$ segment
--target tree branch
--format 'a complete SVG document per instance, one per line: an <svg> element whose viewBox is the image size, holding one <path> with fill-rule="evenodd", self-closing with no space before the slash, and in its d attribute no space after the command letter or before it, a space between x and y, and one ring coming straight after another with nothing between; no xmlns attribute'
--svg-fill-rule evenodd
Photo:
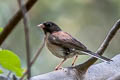
<svg viewBox="0 0 120 80"><path fill-rule="evenodd" d="M18 3L21 10L22 11L23 19L24 28L25 36L26 50L27 64L28 74L27 79L29 80L31 76L31 72L30 61L30 56L31 58L30 53L30 49L29 36L29 28L28 23L27 16L26 12L27 13L26 7L24 5L24 1L22 0L18 0Z"/></svg>
<svg viewBox="0 0 120 80"><path fill-rule="evenodd" d="M120 54L111 59L114 61L109 63L111 64L109 64L105 62L100 63L95 65L93 65L89 68L85 74L82 74L82 71L81 73L76 70L76 69L71 67L67 68L65 68L55 71L40 75L32 77L30 80L119 80L120 78L120 72L119 74L120 70Z"/></svg>
<svg viewBox="0 0 120 80"><path fill-rule="evenodd" d="M107 48L110 42L117 32L119 30L120 26L120 18L113 26L109 32L108 33L105 39L101 45L96 52L97 54L102 55ZM82 64L81 64L77 66L76 67L76 68L81 69L83 70L83 68L85 72L91 65L93 65L97 60L98 59L93 57L91 58Z"/></svg>
<svg viewBox="0 0 120 80"><path fill-rule="evenodd" d="M12 31L16 26L20 20L21 20L23 16L22 15L22 11L20 10L18 10L16 14L10 19L8 23L5 27L3 31L0 35L0 46L2 44L7 37ZM38 0L28 0L26 4L23 6L25 6L27 11L29 11L32 7L37 1Z"/></svg>

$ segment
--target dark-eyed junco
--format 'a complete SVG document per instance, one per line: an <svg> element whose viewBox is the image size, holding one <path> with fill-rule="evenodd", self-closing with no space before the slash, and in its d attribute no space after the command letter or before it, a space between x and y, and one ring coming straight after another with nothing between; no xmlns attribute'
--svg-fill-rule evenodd
<svg viewBox="0 0 120 80"><path fill-rule="evenodd" d="M48 48L52 53L54 55L60 58L63 58L63 61L55 68L58 69L60 67L67 58L72 58L70 57L76 56L72 64L73 65L75 61L76 60L78 55L81 55L86 54L99 59L103 61L111 61L111 60L107 58L94 53L94 52L91 51L86 48L86 46L85 46L79 41L74 38L69 34L67 32L63 32L58 25L52 22L47 21L49 22L44 22L38 25L39 27L43 29L44 32L47 37L46 44Z"/></svg>

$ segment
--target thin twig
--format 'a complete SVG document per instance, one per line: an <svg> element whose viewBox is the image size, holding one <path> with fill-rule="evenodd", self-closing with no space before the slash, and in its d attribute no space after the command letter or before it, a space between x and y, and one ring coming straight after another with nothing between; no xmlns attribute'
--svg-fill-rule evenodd
<svg viewBox="0 0 120 80"><path fill-rule="evenodd" d="M18 80L18 79L14 74L12 77L12 80Z"/></svg>
<svg viewBox="0 0 120 80"><path fill-rule="evenodd" d="M7 76L7 78L10 78L10 76L12 72L10 70Z"/></svg>
<svg viewBox="0 0 120 80"><path fill-rule="evenodd" d="M30 66L32 66L40 54L45 44L46 39L47 39L45 35L44 41L41 47L37 50L36 54L33 58L31 62Z"/></svg>
<svg viewBox="0 0 120 80"><path fill-rule="evenodd" d="M29 36L29 28L28 23L27 16L26 12L27 14L26 8L23 4L23 0L18 0L18 2L19 6L22 11L23 17L24 28L25 36L26 50L27 64L28 74L27 79L29 80L31 76L31 72L30 63L30 56L31 58L30 53L30 49Z"/></svg>
<svg viewBox="0 0 120 80"><path fill-rule="evenodd" d="M44 41L42 45L40 47L36 52L35 55L32 60L30 64L30 68L32 66L40 54L45 44L46 38L46 37L45 35ZM23 79L28 72L28 68L24 73L22 77L21 76L20 80L24 80Z"/></svg>
<svg viewBox="0 0 120 80"><path fill-rule="evenodd" d="M14 16L9 20L8 25L7 23L5 27L4 28L4 29L0 35L0 46L2 44L7 37L12 31L16 26L18 23L22 18L23 17L22 14L21 10L18 10ZM24 6L26 7L27 11L29 11L38 0L28 0Z"/></svg>
<svg viewBox="0 0 120 80"><path fill-rule="evenodd" d="M113 26L107 35L105 39L101 45L96 52L97 54L102 55L107 48L110 42L113 38L119 29L120 27L120 18ZM75 66L75 68L79 69L83 69L85 71L92 65L97 61L97 58L91 57L93 58L91 58L82 64Z"/></svg>

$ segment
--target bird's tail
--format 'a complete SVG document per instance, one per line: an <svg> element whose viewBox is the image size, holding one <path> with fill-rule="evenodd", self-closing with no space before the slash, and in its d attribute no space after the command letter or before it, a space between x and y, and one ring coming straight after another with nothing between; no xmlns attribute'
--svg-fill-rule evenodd
<svg viewBox="0 0 120 80"><path fill-rule="evenodd" d="M91 56L99 59L103 61L107 61L108 63L108 61L112 61L112 60L103 56L97 54L91 51L87 50L85 50L84 53Z"/></svg>

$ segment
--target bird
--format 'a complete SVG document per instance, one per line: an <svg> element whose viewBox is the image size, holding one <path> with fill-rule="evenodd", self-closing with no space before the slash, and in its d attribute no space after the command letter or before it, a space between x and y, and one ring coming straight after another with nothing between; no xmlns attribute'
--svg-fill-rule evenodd
<svg viewBox="0 0 120 80"><path fill-rule="evenodd" d="M63 31L62 30L57 24L51 21L48 21L44 22L38 25L37 26L42 29L46 37L47 37L46 42L45 42L47 47L52 54L59 58L62 58L63 59L60 64L57 65L55 69L58 70L65 61L69 58L75 57L74 58L74 59L72 63L72 67L73 66L75 62L78 57L78 55L85 55L83 54L87 55L100 59L100 60L108 62L112 60L110 59L109 59L103 56L101 56L87 49L87 47L80 42L80 41L73 37L68 33Z"/></svg>

